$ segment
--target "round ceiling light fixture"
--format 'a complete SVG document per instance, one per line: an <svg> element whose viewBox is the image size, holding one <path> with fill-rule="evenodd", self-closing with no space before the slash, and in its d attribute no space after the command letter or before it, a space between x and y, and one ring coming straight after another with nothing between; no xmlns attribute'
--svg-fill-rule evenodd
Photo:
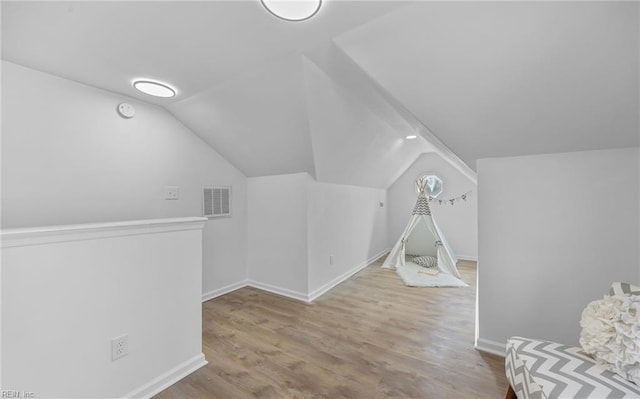
<svg viewBox="0 0 640 399"><path fill-rule="evenodd" d="M322 4L322 0L260 0L263 6L272 14L281 19L289 21L304 21L316 15Z"/></svg>
<svg viewBox="0 0 640 399"><path fill-rule="evenodd" d="M133 82L133 87L139 91L148 95L157 97L168 98L176 96L176 90L167 84L162 82L154 81L146 79L140 79Z"/></svg>

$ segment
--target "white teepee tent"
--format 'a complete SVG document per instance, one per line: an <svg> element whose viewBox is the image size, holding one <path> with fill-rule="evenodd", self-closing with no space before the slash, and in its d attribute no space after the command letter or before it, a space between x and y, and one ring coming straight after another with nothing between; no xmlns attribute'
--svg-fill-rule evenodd
<svg viewBox="0 0 640 399"><path fill-rule="evenodd" d="M387 257L382 267L390 269L395 269L399 265L405 266L405 256L408 248L410 248L410 253L417 255L432 255L437 257L438 268L443 272L448 273L457 278L461 278L456 266L457 260L451 249L432 216L429 205L429 201L425 193L425 181L419 178L416 182L419 194L417 201L410 220L402 235Z"/></svg>

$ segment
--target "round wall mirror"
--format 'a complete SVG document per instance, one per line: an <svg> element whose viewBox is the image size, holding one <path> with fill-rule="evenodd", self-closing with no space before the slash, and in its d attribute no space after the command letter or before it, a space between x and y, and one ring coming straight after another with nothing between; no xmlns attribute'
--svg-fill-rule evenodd
<svg viewBox="0 0 640 399"><path fill-rule="evenodd" d="M424 173L419 176L417 180L424 184L425 188L425 194L430 197L435 198L441 194L443 190L443 183L440 177L435 174L431 173Z"/></svg>

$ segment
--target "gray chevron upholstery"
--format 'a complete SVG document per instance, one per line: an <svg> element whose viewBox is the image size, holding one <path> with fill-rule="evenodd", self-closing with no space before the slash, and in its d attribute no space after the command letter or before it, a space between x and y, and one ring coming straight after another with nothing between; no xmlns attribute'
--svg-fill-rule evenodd
<svg viewBox="0 0 640 399"><path fill-rule="evenodd" d="M568 346L546 341L517 337L512 337L507 342L505 363L507 379L519 399L591 398L596 399L621 398L640 398L640 387L609 371L581 352L581 348Z"/></svg>
<svg viewBox="0 0 640 399"><path fill-rule="evenodd" d="M514 345L507 345L507 351L505 361L505 365L507 378L518 398L543 399L547 398L543 393L541 387L535 382L526 368L522 360L518 356Z"/></svg>
<svg viewBox="0 0 640 399"><path fill-rule="evenodd" d="M420 195L417 200L416 204L412 213L414 215L431 215L431 213L427 198L423 195Z"/></svg>

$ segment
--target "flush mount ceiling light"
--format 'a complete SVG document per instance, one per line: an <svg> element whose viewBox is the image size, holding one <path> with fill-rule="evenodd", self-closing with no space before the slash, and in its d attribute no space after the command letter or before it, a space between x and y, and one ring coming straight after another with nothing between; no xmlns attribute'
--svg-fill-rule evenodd
<svg viewBox="0 0 640 399"><path fill-rule="evenodd" d="M407 135L405 138L409 140L411 140L417 138L417 136L415 135Z"/></svg>
<svg viewBox="0 0 640 399"><path fill-rule="evenodd" d="M164 83L145 79L140 79L133 82L134 89L135 88L141 92L152 96L165 98L174 97L176 93L175 89Z"/></svg>
<svg viewBox="0 0 640 399"><path fill-rule="evenodd" d="M301 21L306 20L314 16L319 10L323 0L260 0L262 4L270 13L279 18L289 21Z"/></svg>

